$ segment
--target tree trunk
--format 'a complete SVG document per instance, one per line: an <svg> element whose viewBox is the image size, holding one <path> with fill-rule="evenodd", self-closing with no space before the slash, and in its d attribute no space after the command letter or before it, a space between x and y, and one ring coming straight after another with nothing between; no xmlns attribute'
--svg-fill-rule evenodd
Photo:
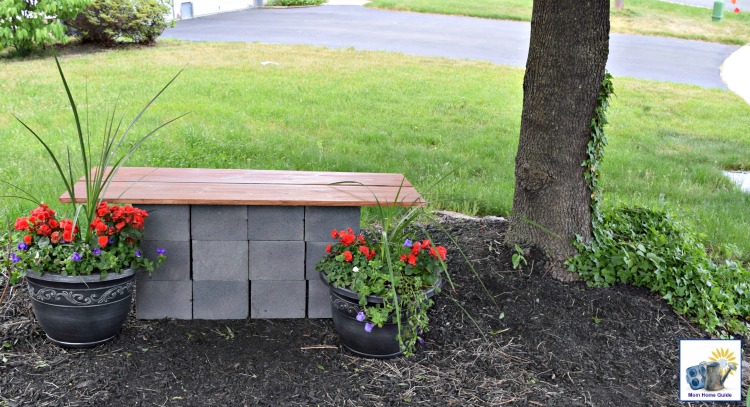
<svg viewBox="0 0 750 407"><path fill-rule="evenodd" d="M506 242L523 246L537 246L543 248L551 261L547 268L556 278L566 281L575 279L575 275L565 270L562 262L576 252L571 243L576 234L590 240L592 232L591 221L591 191L584 179L584 169L581 165L585 158L600 85L604 77L609 47L609 0L534 0L532 16L530 45L523 86L524 92L520 137L515 167L515 191L509 231L506 236Z"/></svg>
<svg viewBox="0 0 750 407"><path fill-rule="evenodd" d="M615 0L615 8L616 10L620 10L624 9L624 0Z"/></svg>

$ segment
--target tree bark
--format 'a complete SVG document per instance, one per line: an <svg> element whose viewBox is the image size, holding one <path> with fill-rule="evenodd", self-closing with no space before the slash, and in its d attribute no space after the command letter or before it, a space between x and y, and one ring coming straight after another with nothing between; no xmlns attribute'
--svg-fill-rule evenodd
<svg viewBox="0 0 750 407"><path fill-rule="evenodd" d="M571 244L576 234L590 240L592 232L591 221L591 191L584 179L584 169L581 165L585 158L600 85L604 77L609 48L609 0L534 0L532 16L530 45L523 86L524 92L520 137L515 167L515 192L509 230L506 235L506 243L541 247L551 260L547 271L560 280L568 281L575 279L575 275L566 271L563 264L564 260L576 253Z"/></svg>

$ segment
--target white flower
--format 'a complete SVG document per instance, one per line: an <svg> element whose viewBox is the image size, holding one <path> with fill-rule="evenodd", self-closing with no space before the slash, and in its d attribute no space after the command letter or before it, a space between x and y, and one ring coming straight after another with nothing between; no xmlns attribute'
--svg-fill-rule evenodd
<svg viewBox="0 0 750 407"><path fill-rule="evenodd" d="M356 266L354 267L353 267L352 271L356 273L357 272L359 272L359 268Z"/></svg>

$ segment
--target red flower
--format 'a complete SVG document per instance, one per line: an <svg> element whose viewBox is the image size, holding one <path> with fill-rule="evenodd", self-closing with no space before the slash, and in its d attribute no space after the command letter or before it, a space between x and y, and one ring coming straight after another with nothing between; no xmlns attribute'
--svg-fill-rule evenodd
<svg viewBox="0 0 750 407"><path fill-rule="evenodd" d="M740 9L739 8L735 8L734 11L734 13L738 14L740 13Z"/></svg>
<svg viewBox="0 0 750 407"><path fill-rule="evenodd" d="M51 219L48 223L51 228L56 229L60 226L59 222L56 220L55 219Z"/></svg>
<svg viewBox="0 0 750 407"><path fill-rule="evenodd" d="M63 240L66 242L72 242L72 232L68 230L65 230L63 233Z"/></svg>
<svg viewBox="0 0 750 407"><path fill-rule="evenodd" d="M424 247L428 247L431 246L431 241L427 239L425 239L422 243L421 245Z"/></svg>
<svg viewBox="0 0 750 407"><path fill-rule="evenodd" d="M400 257L400 261L406 263L408 259L407 255L406 254L402 254Z"/></svg>
<svg viewBox="0 0 750 407"><path fill-rule="evenodd" d="M353 260L353 256L351 252L347 250L341 254L344 256L344 260L348 262L350 262Z"/></svg>
<svg viewBox="0 0 750 407"><path fill-rule="evenodd" d="M107 245L109 240L107 236L99 236L97 240L98 244L103 248Z"/></svg>
<svg viewBox="0 0 750 407"><path fill-rule="evenodd" d="M413 265L411 266L416 266L417 262L417 258L414 254L410 254L408 257L408 264Z"/></svg>
<svg viewBox="0 0 750 407"><path fill-rule="evenodd" d="M49 236L49 235L52 231L50 227L46 224L42 224L37 230L37 233L43 236Z"/></svg>
<svg viewBox="0 0 750 407"><path fill-rule="evenodd" d="M353 243L355 242L356 238L354 234L343 232L339 234L340 238L340 243L345 246L349 246Z"/></svg>
<svg viewBox="0 0 750 407"><path fill-rule="evenodd" d="M328 244L325 250L326 250L327 253L331 253L332 245L333 244Z"/></svg>
<svg viewBox="0 0 750 407"><path fill-rule="evenodd" d="M413 255L418 255L420 251L422 248L422 246L420 242L414 242L411 249Z"/></svg>
<svg viewBox="0 0 750 407"><path fill-rule="evenodd" d="M359 252L369 259L370 253L370 251L368 247L366 246L359 246Z"/></svg>
<svg viewBox="0 0 750 407"><path fill-rule="evenodd" d="M33 240L33 237L30 235L25 235L23 238L24 242L27 244L31 244Z"/></svg>
<svg viewBox="0 0 750 407"><path fill-rule="evenodd" d="M437 249L437 251L439 255L442 260L446 260L447 256L447 250L446 248L442 246L438 246Z"/></svg>
<svg viewBox="0 0 750 407"><path fill-rule="evenodd" d="M18 217L14 225L14 229L19 231L28 230L29 226L29 224L28 219L27 219L23 217Z"/></svg>
<svg viewBox="0 0 750 407"><path fill-rule="evenodd" d="M56 244L59 242L60 238L60 233L59 231L55 231L50 235L50 239L51 243Z"/></svg>
<svg viewBox="0 0 750 407"><path fill-rule="evenodd" d="M336 229L333 229L331 233L332 238L334 239L338 238L338 233Z"/></svg>

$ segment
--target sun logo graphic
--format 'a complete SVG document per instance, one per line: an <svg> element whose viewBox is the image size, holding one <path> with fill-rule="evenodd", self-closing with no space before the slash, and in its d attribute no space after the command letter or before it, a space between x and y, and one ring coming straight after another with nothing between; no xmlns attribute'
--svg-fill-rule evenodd
<svg viewBox="0 0 750 407"><path fill-rule="evenodd" d="M742 353L741 340L680 340L680 370L684 375L680 381L680 401L741 401L741 372L737 372L741 367Z"/></svg>
<svg viewBox="0 0 750 407"><path fill-rule="evenodd" d="M718 348L712 352L711 351L711 356L708 357L708 360L719 363L720 371L721 376L725 376L728 372L732 376L737 368L738 362L736 358L734 353L725 348Z"/></svg>

